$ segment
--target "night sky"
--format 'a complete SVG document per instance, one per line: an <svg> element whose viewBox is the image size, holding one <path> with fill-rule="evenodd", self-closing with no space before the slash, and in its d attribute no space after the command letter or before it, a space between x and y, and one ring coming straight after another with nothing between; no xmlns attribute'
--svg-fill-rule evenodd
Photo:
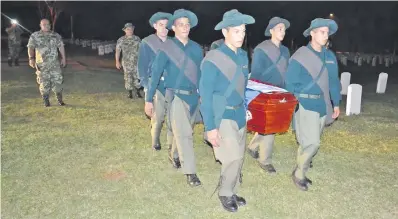
<svg viewBox="0 0 398 219"><path fill-rule="evenodd" d="M80 38L108 40L115 40L124 34L121 30L125 22L132 22L136 27L135 34L142 38L154 32L148 22L151 15L158 11L173 13L175 9L184 8L193 11L199 18L199 25L192 29L190 38L202 44L208 44L222 37L221 31L214 31L214 27L222 18L224 12L234 8L251 15L256 19L256 23L247 27L248 33L248 43L253 47L265 39L264 32L270 18L274 16L278 16L288 19L292 24L285 37L284 44L290 47L293 38L296 45L300 46L307 43L308 39L304 38L302 33L309 25L312 19L319 17L328 18L331 12L339 26L339 30L333 38L333 50L357 52L386 52L386 48L392 52L394 45L394 39L398 45L398 2L392 2L265 2L241 2L237 1L205 2L185 2L181 1L175 2L96 2L92 1L86 2L56 2L55 6L61 11L55 30L65 38L70 38L71 32L70 18L73 14L75 37ZM2 12L13 18L17 18L20 23L32 31L38 30L41 16L38 9L38 5L45 6L45 2L7 2L1 1ZM2 35L4 30L9 21L2 16Z"/></svg>

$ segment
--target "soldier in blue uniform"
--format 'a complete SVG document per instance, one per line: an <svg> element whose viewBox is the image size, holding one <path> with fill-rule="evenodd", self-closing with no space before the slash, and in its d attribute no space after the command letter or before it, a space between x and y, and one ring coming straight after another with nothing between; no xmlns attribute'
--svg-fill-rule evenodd
<svg viewBox="0 0 398 219"><path fill-rule="evenodd" d="M149 22L151 26L156 30L156 33L150 35L142 40L140 46L139 50L138 65L138 73L140 80L141 86L144 87L145 93L147 90L149 85L149 81L151 77L151 65L153 62L157 53L162 45L162 43L166 41L168 37L167 35L168 33L167 24L172 15L170 13L158 12L151 16ZM155 95L153 100L154 110L153 114L151 118L151 127L152 145L153 149L157 150L161 150L160 135L166 112L165 95L164 78L163 76L157 86ZM167 139L167 144L170 149L173 142L173 136L170 128L168 126Z"/></svg>
<svg viewBox="0 0 398 219"><path fill-rule="evenodd" d="M275 86L284 88L285 82L285 75L287 68L290 55L288 48L281 44L285 36L285 32L290 26L290 22L285 19L277 17L273 17L270 21L265 31L265 36L271 36L271 40L266 40L261 43L255 48L252 63L251 74L250 78L275 85ZM272 163L272 155L275 138L275 134L264 135L256 133L249 145L247 151L253 158L258 159L260 167L269 173L277 173Z"/></svg>
<svg viewBox="0 0 398 219"><path fill-rule="evenodd" d="M247 83L249 71L248 66L249 62L247 53L241 48L244 40L246 28L246 24L253 24L255 21L253 17L240 13L238 10L234 9L224 13L223 20L215 26L215 30L221 30L225 38L225 42L219 48L209 51L201 65L202 77L200 81L199 91L201 96L201 110L208 139L213 146L215 156L222 164L219 185L219 198L224 209L231 212L236 212L239 206L247 204L244 198L237 196L237 190L241 180L241 174L244 158L246 135L246 111L244 102L245 98L245 90Z"/></svg>
<svg viewBox="0 0 398 219"><path fill-rule="evenodd" d="M286 75L286 88L289 92L294 93L299 102L299 106L295 113L295 119L296 135L299 145L297 156L297 164L292 174L293 181L297 188L304 191L308 191L308 185L313 182L305 176L314 156L317 152L320 146L320 139L325 125L330 124L338 117L340 113L339 106L341 98L340 92L341 86L338 74L338 63L334 53L324 47L327 42L330 35L336 33L338 27L335 21L329 19L317 18L312 21L310 27L302 33L306 37L311 36L311 40L309 44L300 48L292 55Z"/></svg>
<svg viewBox="0 0 398 219"><path fill-rule="evenodd" d="M203 52L201 46L197 43L189 39L189 35L190 29L196 26L198 22L197 16L193 12L183 9L179 9L174 12L168 23L168 29L172 29L176 36L164 42L153 63L151 71L152 73L151 80L148 87L145 106L145 111L148 116L152 116L153 112L153 99L158 85L162 76L164 77L166 104L171 104L168 112L168 116L174 137L175 145L177 149L183 173L187 176L187 183L192 186L198 186L202 184L196 173L196 168L193 144L193 128L196 116L199 111L199 102L198 83L201 75L199 67L203 57ZM173 153L175 149L173 147L170 157L172 162L176 161Z"/></svg>

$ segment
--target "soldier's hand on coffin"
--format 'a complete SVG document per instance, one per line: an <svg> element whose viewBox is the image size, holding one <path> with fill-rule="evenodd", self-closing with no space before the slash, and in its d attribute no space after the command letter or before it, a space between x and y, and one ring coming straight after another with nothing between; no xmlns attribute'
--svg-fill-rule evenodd
<svg viewBox="0 0 398 219"><path fill-rule="evenodd" d="M219 134L218 130L217 129L213 129L213 130L207 132L207 136L208 140L212 145L214 147L218 147L221 145L219 145L221 137Z"/></svg>
<svg viewBox="0 0 398 219"><path fill-rule="evenodd" d="M119 61L117 62L116 63L116 67L117 69L121 69L121 65Z"/></svg>
<svg viewBox="0 0 398 219"><path fill-rule="evenodd" d="M145 102L145 111L146 115L149 115L147 116L152 117L153 111L153 103L147 102Z"/></svg>
<svg viewBox="0 0 398 219"><path fill-rule="evenodd" d="M335 119L338 117L339 117L340 111L339 107L334 107L334 113L332 114L332 118Z"/></svg>
<svg viewBox="0 0 398 219"><path fill-rule="evenodd" d="M29 65L30 67L35 68L35 60L29 60Z"/></svg>

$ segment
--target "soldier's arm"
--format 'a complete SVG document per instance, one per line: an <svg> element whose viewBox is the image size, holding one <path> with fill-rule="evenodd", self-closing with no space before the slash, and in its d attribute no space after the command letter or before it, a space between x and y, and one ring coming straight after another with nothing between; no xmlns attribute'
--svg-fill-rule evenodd
<svg viewBox="0 0 398 219"><path fill-rule="evenodd" d="M121 41L120 38L117 42L115 54L115 60L117 64L120 60L121 46Z"/></svg>
<svg viewBox="0 0 398 219"><path fill-rule="evenodd" d="M334 107L339 107L341 98L341 94L340 93L341 89L341 85L338 74L338 63L336 58L333 54L333 60L335 64L334 68L330 71L328 75L329 79L329 84L331 99Z"/></svg>
<svg viewBox="0 0 398 219"><path fill-rule="evenodd" d="M204 57L203 51L201 47L199 47L199 51L200 51L199 59L196 64L198 68L198 75L197 79L199 82L202 75L202 73L200 67L202 61Z"/></svg>
<svg viewBox="0 0 398 219"><path fill-rule="evenodd" d="M161 77L165 69L166 65L168 62L168 58L164 51L160 51L156 56L156 57L152 64L151 69L152 74L151 77L151 83L149 83L148 89L147 91L146 102L153 102L153 97L155 93Z"/></svg>
<svg viewBox="0 0 398 219"><path fill-rule="evenodd" d="M139 48L140 42L137 41L135 46L132 48L134 49L133 53L135 57L133 61L133 66L136 66L137 67L138 64L138 58ZM136 67L136 70L138 69Z"/></svg>
<svg viewBox="0 0 398 219"><path fill-rule="evenodd" d="M35 52L36 44L35 40L33 36L33 33L31 37L30 37L27 45L28 49L28 55L29 59L36 57L35 56Z"/></svg>
<svg viewBox="0 0 398 219"><path fill-rule="evenodd" d="M148 49L150 48L143 42L142 41L139 48L138 59L138 73L140 81L141 86L142 86L146 89L148 89L148 82L150 66L150 52Z"/></svg>
<svg viewBox="0 0 398 219"><path fill-rule="evenodd" d="M212 63L208 61L204 61L201 68L202 75L199 82L199 90L201 99L200 110L202 114L203 119L205 128L205 131L210 131L216 129L214 118L213 105L213 97L214 89L217 84L216 80L218 73L218 69Z"/></svg>
<svg viewBox="0 0 398 219"><path fill-rule="evenodd" d="M62 38L58 33L57 36L57 46L59 50L61 55L61 59L65 61L66 60L65 51L64 44Z"/></svg>

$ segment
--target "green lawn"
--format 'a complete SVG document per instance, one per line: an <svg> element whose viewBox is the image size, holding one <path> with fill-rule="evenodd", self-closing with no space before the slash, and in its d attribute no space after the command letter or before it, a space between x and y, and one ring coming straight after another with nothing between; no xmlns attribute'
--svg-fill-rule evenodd
<svg viewBox="0 0 398 219"><path fill-rule="evenodd" d="M53 94L50 108L43 108L32 70L25 66L11 69L3 65L1 71L2 133L1 140L2 146L1 175L2 189L1 210L2 218L72 218L209 218L356 218L360 219L377 218L398 218L398 84L390 84L385 95L374 95L375 83L364 87L363 112L360 116L345 117L343 101L342 117L324 133L321 149L314 161L314 168L308 173L314 184L307 193L300 191L293 185L290 175L295 162L296 146L291 133L276 137L274 161L278 174L274 176L266 175L248 155L243 169L244 181L239 194L247 199L248 205L239 209L236 215L223 210L216 195L211 196L217 184L220 167L214 160L212 150L201 142L203 126L199 124L195 130L195 146L198 174L204 186L196 188L190 188L181 172L172 168L167 159L167 151L153 152L150 144L149 121L144 117L142 100L131 101L127 99L123 86L123 75L101 71L74 71L68 67L65 72L65 101L68 105L64 107L57 106ZM163 143L166 136L162 133Z"/></svg>

